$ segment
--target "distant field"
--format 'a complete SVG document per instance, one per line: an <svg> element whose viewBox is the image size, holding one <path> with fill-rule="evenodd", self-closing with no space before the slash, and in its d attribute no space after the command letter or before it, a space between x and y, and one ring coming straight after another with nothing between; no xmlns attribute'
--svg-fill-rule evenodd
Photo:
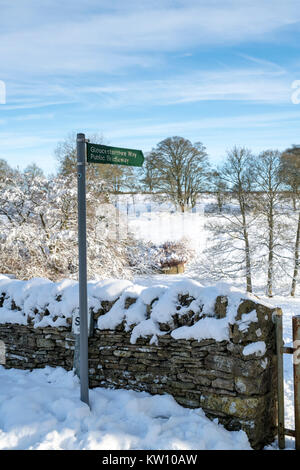
<svg viewBox="0 0 300 470"><path fill-rule="evenodd" d="M115 206L120 210L120 224L125 228L133 232L135 237L158 244L168 241L177 241L183 238L188 238L192 246L197 252L202 251L206 237L204 233L204 228L205 212L210 210L216 203L215 197L210 195L203 195L197 202L196 207L184 213L178 212L172 203L159 203L149 195L139 195L118 195L115 199Z"/></svg>

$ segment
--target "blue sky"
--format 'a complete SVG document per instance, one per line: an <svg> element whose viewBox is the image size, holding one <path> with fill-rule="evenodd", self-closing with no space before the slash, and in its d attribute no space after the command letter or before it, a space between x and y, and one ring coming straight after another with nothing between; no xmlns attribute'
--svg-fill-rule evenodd
<svg viewBox="0 0 300 470"><path fill-rule="evenodd" d="M33 0L0 0L0 83L5 84L6 94L5 104L0 100L0 158L6 159L10 165L23 168L34 161L48 174L56 170L57 164L54 153L57 144L74 132L102 135L106 144L122 147L137 148L147 152L166 137L178 135L204 144L213 164L218 164L232 145L244 145L256 152L271 148L282 150L291 145L300 143L300 1L254 0L172 0L87 0L83 1Z"/></svg>

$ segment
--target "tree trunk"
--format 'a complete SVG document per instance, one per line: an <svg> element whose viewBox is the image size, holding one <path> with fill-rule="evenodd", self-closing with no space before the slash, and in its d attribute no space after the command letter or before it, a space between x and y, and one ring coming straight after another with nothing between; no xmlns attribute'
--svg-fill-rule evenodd
<svg viewBox="0 0 300 470"><path fill-rule="evenodd" d="M245 249L246 269L246 291L252 293L252 288L251 269L250 250L248 235L247 231L245 229L244 231Z"/></svg>
<svg viewBox="0 0 300 470"><path fill-rule="evenodd" d="M294 191L292 194L293 209L295 212L296 210L296 197Z"/></svg>
<svg viewBox="0 0 300 470"><path fill-rule="evenodd" d="M268 263L267 284L267 293L268 297L272 297L273 295L272 288L273 290L273 263L274 233L273 234L274 227L273 212L271 211L269 215L269 231L268 252Z"/></svg>
<svg viewBox="0 0 300 470"><path fill-rule="evenodd" d="M223 204L222 195L219 191L217 194L217 203L219 211L220 214L222 211Z"/></svg>
<svg viewBox="0 0 300 470"><path fill-rule="evenodd" d="M294 255L294 269L292 281L291 290L291 296L295 296L296 285L299 267L299 252L300 232L300 212L299 210L298 219L297 232L296 237Z"/></svg>
<svg viewBox="0 0 300 470"><path fill-rule="evenodd" d="M251 262L250 247L248 234L246 218L245 206L244 202L241 198L239 202L242 216L243 231L243 235L245 246L245 252L246 274L246 291L252 293L252 288L251 267Z"/></svg>

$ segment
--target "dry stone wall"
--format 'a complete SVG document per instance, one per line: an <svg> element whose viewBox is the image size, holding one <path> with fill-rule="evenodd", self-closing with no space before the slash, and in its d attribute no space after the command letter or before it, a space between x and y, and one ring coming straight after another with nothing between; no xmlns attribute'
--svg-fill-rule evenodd
<svg viewBox="0 0 300 470"><path fill-rule="evenodd" d="M245 430L253 448L259 449L272 442L276 435L276 369L275 326L273 320L275 310L257 301L246 298L238 304L234 321L228 322L228 338L221 340L210 338L199 339L174 337L173 331L178 325L191 327L199 322L199 315L193 321L194 314L186 312L181 316L175 312L172 318L172 324L162 321L160 325L161 333L153 342L153 335L138 336L133 342L132 335L136 323L127 328L124 319L113 328L99 329L99 320L110 312L116 301L103 301L98 309L92 311L94 328L89 340L89 387L105 387L129 389L148 392L152 394L171 394L178 403L186 407L202 408L208 417L219 420L228 430ZM5 366L26 369L42 368L48 365L54 367L60 366L70 371L74 366L74 357L75 339L70 322L64 326L55 327L51 326L39 327L30 324L0 323L0 361ZM213 321L224 321L227 315L228 299L225 294L215 298ZM129 309L137 302L138 298L128 297L124 303L124 308ZM152 309L151 302L148 306L147 315L150 319ZM189 296L178 300L186 302Z"/></svg>

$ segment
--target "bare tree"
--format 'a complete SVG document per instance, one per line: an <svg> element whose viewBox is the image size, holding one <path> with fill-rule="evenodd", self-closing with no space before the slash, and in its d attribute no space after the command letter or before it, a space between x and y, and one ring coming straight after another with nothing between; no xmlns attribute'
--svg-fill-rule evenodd
<svg viewBox="0 0 300 470"><path fill-rule="evenodd" d="M299 199L300 179L300 146L293 145L292 147L285 150L281 155L281 171L280 169L282 179L292 199L294 211L298 210L297 209L297 203Z"/></svg>
<svg viewBox="0 0 300 470"><path fill-rule="evenodd" d="M107 164L88 164L86 169L87 187L91 183L93 186L98 180L104 181L108 184L112 193L118 193L122 190L132 187L134 179L134 172L132 168L124 166ZM58 143L55 151L55 155L58 162L58 174L64 176L72 174L76 174L77 168L76 141L76 133L71 133L66 139ZM89 140L98 144L103 144L103 137L97 134L87 136Z"/></svg>
<svg viewBox="0 0 300 470"><path fill-rule="evenodd" d="M285 150L281 156L281 176L285 185L289 191L292 198L294 211L297 211L297 226L293 254L294 266L290 293L293 297L295 294L300 262L299 255L300 257L300 146L293 145L292 147Z"/></svg>
<svg viewBox="0 0 300 470"><path fill-rule="evenodd" d="M213 280L222 280L227 278L239 280L243 275L247 292L252 292L253 288L252 281L252 274L253 264L256 269L256 264L253 260L256 248L255 237L255 229L256 217L252 212L252 195L251 191L252 183L251 175L254 157L249 149L233 147L227 154L222 165L218 167L217 174L218 184L222 183L222 187L231 203L228 210L207 215L208 222L204 228L210 232L206 242L207 246L191 268L193 273L207 276Z"/></svg>
<svg viewBox="0 0 300 470"><path fill-rule="evenodd" d="M199 193L204 190L207 181L209 165L208 158L203 144L199 142L193 144L188 140L182 137L170 137L160 142L155 149L150 152L149 159L151 163L152 178L154 178L156 189L165 194L167 199L173 202L183 213L189 207L194 207Z"/></svg>
<svg viewBox="0 0 300 470"><path fill-rule="evenodd" d="M17 173L17 170L12 169L9 165L4 159L0 158L0 182L1 182L7 178L9 178L13 176L13 175Z"/></svg>
<svg viewBox="0 0 300 470"><path fill-rule="evenodd" d="M260 153L256 159L255 164L255 178L256 188L255 209L257 213L261 215L266 222L266 233L262 241L267 248L267 296L273 297L274 265L276 257L276 249L281 248L280 237L281 227L278 216L280 215L279 206L282 200L283 181L281 175L281 153L277 150L267 150Z"/></svg>
<svg viewBox="0 0 300 470"><path fill-rule="evenodd" d="M44 178L44 173L42 169L36 164L35 163L31 163L25 168L24 173L28 177L34 179L35 177Z"/></svg>
<svg viewBox="0 0 300 470"><path fill-rule="evenodd" d="M218 209L220 213L222 212L223 206L227 198L227 194L228 188L227 184L223 180L218 169L216 169L211 173L210 177L210 181L212 190L215 194L217 199L217 203Z"/></svg>
<svg viewBox="0 0 300 470"><path fill-rule="evenodd" d="M228 151L226 160L219 172L219 176L227 186L231 192L233 197L237 200L240 214L233 216L229 221L230 228L229 233L231 232L243 242L244 248L244 258L245 268L246 288L247 292L252 292L252 279L251 256L251 250L249 238L249 227L253 220L250 221L250 216L249 212L251 200L252 174L253 156L250 150L246 148L240 148L235 146L232 150Z"/></svg>
<svg viewBox="0 0 300 470"><path fill-rule="evenodd" d="M155 192L158 188L159 184L159 171L152 157L152 154L148 152L145 156L145 160L143 166L140 171L140 178L141 189L147 191L151 193Z"/></svg>

